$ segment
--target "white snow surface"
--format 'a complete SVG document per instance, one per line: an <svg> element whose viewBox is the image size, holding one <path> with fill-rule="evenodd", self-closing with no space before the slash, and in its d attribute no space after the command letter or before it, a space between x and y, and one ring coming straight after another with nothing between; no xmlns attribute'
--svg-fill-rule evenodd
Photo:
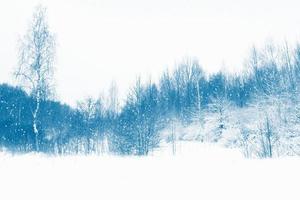
<svg viewBox="0 0 300 200"><path fill-rule="evenodd" d="M215 199L246 200L256 200L263 199L270 200L279 199L300 200L299 186L300 174L300 158L295 157L259 160L255 159L245 159L238 150L221 148L215 145L196 142L179 142L176 155L172 155L170 147L166 146L159 151L154 152L148 157L122 157L110 155L78 156L70 156L52 157L34 154L20 155L12 155L2 152L0 156L0 199L6 200L15 199L21 200L25 199L36 200L53 200L58 199L109 200L113 199L120 200L154 200L158 199L205 200Z"/></svg>

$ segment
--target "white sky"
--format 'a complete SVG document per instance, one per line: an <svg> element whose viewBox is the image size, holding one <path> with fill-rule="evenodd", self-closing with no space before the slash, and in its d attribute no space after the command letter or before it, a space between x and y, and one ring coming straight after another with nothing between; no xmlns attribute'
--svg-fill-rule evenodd
<svg viewBox="0 0 300 200"><path fill-rule="evenodd" d="M246 1L238 0L128 0L55 0L48 1L33 0L0 0L0 82L12 82L12 70L17 64L17 42L21 35L25 33L28 24L31 19L34 7L40 2L48 8L48 16L51 30L56 34L58 43L56 69L56 82L57 94L59 99L72 105L78 100L90 95L96 97L106 89L112 80L116 80L123 96L139 74L146 79L150 77L155 80L167 67L171 68L175 63L185 57L197 57L206 70L213 71L225 66L229 71L233 71L241 67L250 47L254 44L262 44L269 38L282 42L283 40L294 41L300 39L300 2L296 0L251 0Z"/></svg>

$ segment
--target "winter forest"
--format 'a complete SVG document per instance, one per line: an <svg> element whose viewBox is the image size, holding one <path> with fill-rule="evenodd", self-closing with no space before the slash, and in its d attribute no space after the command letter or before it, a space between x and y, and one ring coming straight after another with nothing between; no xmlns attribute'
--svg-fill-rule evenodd
<svg viewBox="0 0 300 200"><path fill-rule="evenodd" d="M56 38L48 25L46 8L40 6L35 10L27 31L22 38L18 50L18 65L14 71L13 77L18 85L0 84L0 149L14 153L40 152L51 155L86 155L93 154L100 155L104 152L115 155L151 155L154 151L158 151L166 145L170 145L175 155L179 141L192 141L202 143L215 143L227 148L238 149L247 158L267 158L300 155L300 44L290 44L286 42L282 44L266 43L264 48L253 47L241 72L234 74L222 70L216 73L207 73L201 66L201 62L194 58L185 58L171 70L165 70L158 81L144 80L137 78L135 83L127 93L126 101L120 102L117 84L112 84L108 96L102 96L97 99L91 98L78 102L75 108L60 102L55 94L55 85L53 77L55 72Z"/></svg>

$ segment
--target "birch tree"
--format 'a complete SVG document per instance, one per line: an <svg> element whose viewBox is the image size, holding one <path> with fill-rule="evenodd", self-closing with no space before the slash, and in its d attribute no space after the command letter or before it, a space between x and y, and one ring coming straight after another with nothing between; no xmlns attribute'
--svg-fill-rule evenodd
<svg viewBox="0 0 300 200"><path fill-rule="evenodd" d="M26 34L21 41L19 49L19 62L18 67L15 72L15 76L21 83L24 89L28 91L35 101L35 104L32 112L32 116L33 122L32 121L33 130L35 137L35 147L38 152L39 150L39 143L38 139L40 130L39 129L38 114L40 110L41 101L48 99L51 94L52 90L51 83L53 79L53 67L55 52L55 41L54 36L49 30L46 14L46 10L43 6L38 6L34 12L32 21Z"/></svg>

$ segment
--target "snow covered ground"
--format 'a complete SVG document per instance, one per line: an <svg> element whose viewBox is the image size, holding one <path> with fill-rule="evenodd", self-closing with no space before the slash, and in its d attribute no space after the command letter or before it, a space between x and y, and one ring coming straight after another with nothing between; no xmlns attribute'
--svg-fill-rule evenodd
<svg viewBox="0 0 300 200"><path fill-rule="evenodd" d="M233 200L282 199L300 199L299 183L300 177L300 158L295 157L267 160L244 159L238 151L196 142L182 142L177 145L177 154L173 157L170 148L164 147L162 153L156 152L147 157L121 157L105 155L99 156L83 156L49 157L41 155L24 155L12 156L1 152L0 159L0 199L6 200L15 199L46 200L65 199L104 200L117 199L141 200L172 199L192 200L227 199Z"/></svg>

